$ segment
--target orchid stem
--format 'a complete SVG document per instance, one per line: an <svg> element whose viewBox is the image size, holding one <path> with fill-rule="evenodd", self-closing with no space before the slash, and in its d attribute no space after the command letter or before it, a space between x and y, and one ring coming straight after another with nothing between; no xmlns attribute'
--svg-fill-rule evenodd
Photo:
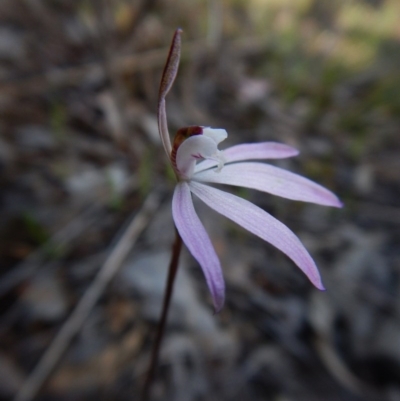
<svg viewBox="0 0 400 401"><path fill-rule="evenodd" d="M144 386L141 401L148 401L149 394L154 377L158 362L160 347L164 335L169 308L173 292L173 288L177 272L182 245L182 238L175 228L176 237L173 245L171 258L165 292L164 295L163 306L159 322L158 324L156 336L152 352L149 369L147 375Z"/></svg>

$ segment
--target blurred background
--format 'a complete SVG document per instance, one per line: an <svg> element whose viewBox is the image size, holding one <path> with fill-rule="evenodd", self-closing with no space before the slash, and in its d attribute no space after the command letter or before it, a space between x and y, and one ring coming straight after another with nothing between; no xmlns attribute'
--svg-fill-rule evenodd
<svg viewBox="0 0 400 401"><path fill-rule="evenodd" d="M195 204L221 259L227 284L226 307L216 316L200 268L187 252L183 253L158 373L152 389L152 400L356 401L361 400L400 401L400 138L400 2L396 0L141 0L2 0L0 4L0 300L0 400L136 400L143 384L159 312L174 233L171 212L171 196L174 182L158 137L156 111L158 86L174 30L180 26L184 30L182 60L175 86L166 100L171 134L183 126L199 124L225 128L230 133L222 148L242 142L279 141L300 149L300 156L272 163L311 178L335 192L346 205L340 210L293 202L248 190L231 189L272 213L296 233L318 263L327 291L319 293L283 254L200 204Z"/></svg>

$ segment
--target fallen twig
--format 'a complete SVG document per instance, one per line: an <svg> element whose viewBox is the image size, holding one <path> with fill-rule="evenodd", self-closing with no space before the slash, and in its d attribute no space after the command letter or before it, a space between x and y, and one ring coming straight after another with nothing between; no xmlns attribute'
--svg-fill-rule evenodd
<svg viewBox="0 0 400 401"><path fill-rule="evenodd" d="M81 328L88 315L98 300L107 285L118 271L123 261L152 216L160 203L160 196L158 192L154 192L149 195L140 211L133 217L113 248L97 275L93 282L84 294L76 307L62 327L59 332L17 394L13 401L30 401L35 397L39 390L54 368L73 338Z"/></svg>

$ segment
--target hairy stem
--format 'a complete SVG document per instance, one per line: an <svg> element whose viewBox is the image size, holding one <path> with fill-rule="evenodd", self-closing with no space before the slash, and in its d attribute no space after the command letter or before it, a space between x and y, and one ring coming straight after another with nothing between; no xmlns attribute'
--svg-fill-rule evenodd
<svg viewBox="0 0 400 401"><path fill-rule="evenodd" d="M144 386L141 401L147 401L148 399L158 362L159 353L162 340L164 335L167 318L173 291L173 287L177 272L182 245L182 240L177 230L175 230L176 236L173 246L166 287L164 295L163 306L159 322L158 324L156 336L152 352L149 369L147 375Z"/></svg>

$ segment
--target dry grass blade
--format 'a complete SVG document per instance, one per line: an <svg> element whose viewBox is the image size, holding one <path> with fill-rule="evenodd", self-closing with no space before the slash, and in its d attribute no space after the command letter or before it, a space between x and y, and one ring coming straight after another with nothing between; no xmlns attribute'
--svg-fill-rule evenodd
<svg viewBox="0 0 400 401"><path fill-rule="evenodd" d="M336 380L345 388L354 394L365 397L365 400L372 401L376 401L380 399L379 394L376 394L375 390L366 383L359 380L348 368L344 362L343 362L334 348L324 337L317 337L314 343L322 362Z"/></svg>
<svg viewBox="0 0 400 401"><path fill-rule="evenodd" d="M141 233L145 228L149 220L160 204L160 197L158 192L153 192L147 198L142 208L132 219L110 253L90 287L87 290L72 313L63 326L49 347L45 352L41 359L16 396L14 401L28 401L33 399L36 395L45 381L51 373L55 366L73 338L80 329L85 320L103 292L105 288L118 271L123 261Z"/></svg>

